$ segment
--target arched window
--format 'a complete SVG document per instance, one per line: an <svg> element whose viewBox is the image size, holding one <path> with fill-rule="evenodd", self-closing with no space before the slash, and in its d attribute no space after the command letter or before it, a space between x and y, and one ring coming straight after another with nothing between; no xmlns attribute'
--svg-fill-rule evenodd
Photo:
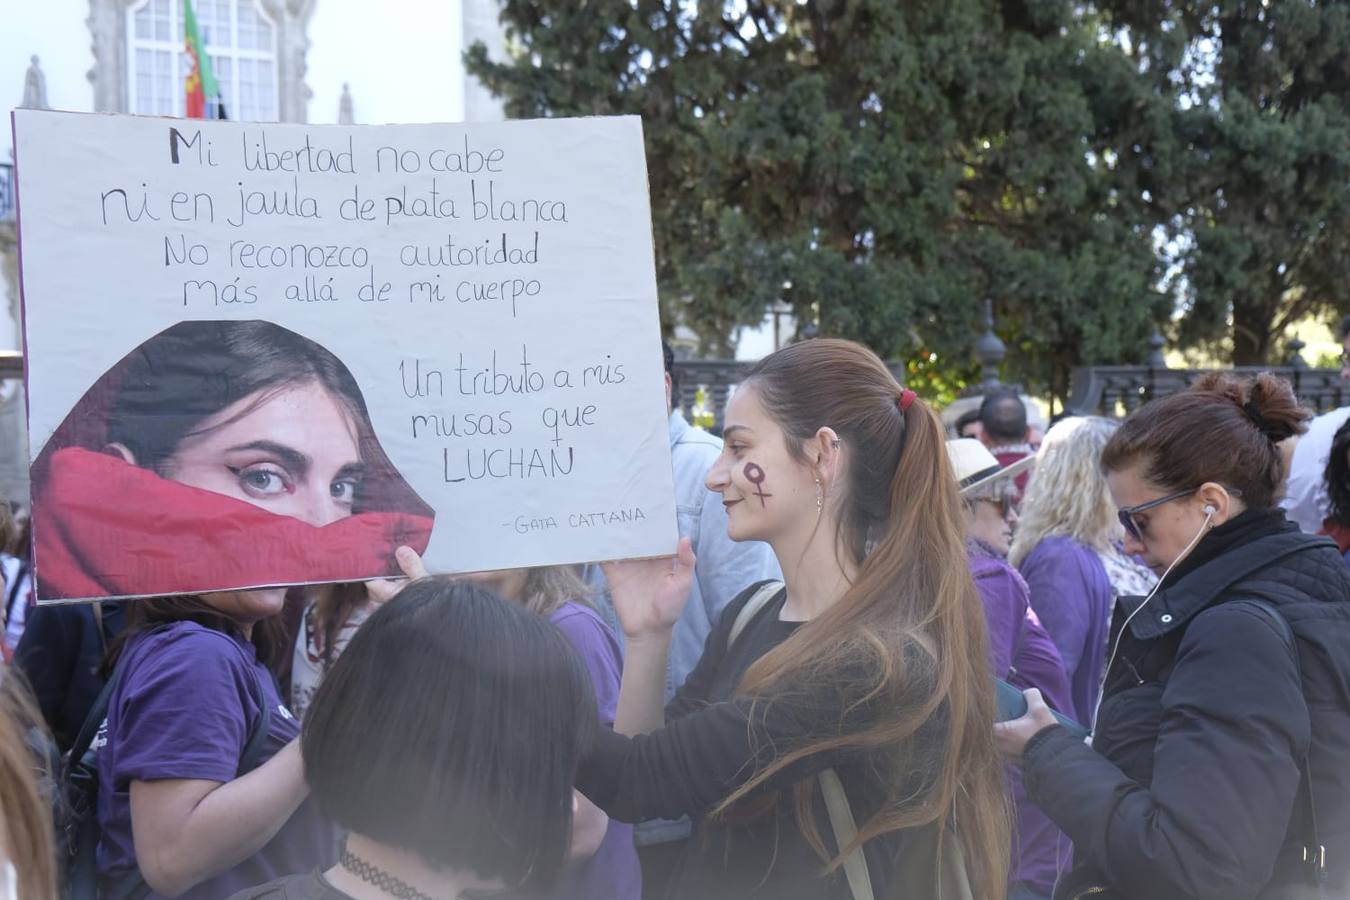
<svg viewBox="0 0 1350 900"><path fill-rule="evenodd" d="M255 0L196 0L193 4L200 34L212 63L229 119L255 121L276 121L278 104L276 26ZM184 24L182 0L142 0L127 11L129 99L130 111L142 114L182 116L186 110L184 82L189 67L184 48ZM208 107L208 115L214 115L214 107Z"/></svg>

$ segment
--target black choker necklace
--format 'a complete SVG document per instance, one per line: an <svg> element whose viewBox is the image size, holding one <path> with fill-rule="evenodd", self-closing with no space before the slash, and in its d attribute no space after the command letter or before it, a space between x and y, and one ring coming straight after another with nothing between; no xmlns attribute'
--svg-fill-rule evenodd
<svg viewBox="0 0 1350 900"><path fill-rule="evenodd" d="M400 900L436 900L436 899L353 854L344 845L341 851L339 860L341 867L357 876L363 881Z"/></svg>

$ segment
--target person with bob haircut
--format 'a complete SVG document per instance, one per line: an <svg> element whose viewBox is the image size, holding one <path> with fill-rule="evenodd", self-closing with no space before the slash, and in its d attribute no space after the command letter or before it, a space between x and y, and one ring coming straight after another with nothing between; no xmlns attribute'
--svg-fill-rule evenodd
<svg viewBox="0 0 1350 900"><path fill-rule="evenodd" d="M474 573L460 577L490 589L498 596L550 621L563 635L586 667L593 690L601 726L613 727L622 674L622 651L615 633L590 603L591 592L573 565L555 565ZM539 900L590 900L599 896L611 900L640 900L643 892L643 878L631 825L611 820L584 796L578 796L578 806L573 817L577 843L595 841L596 852L584 856L573 851L573 859L552 890Z"/></svg>
<svg viewBox="0 0 1350 900"><path fill-rule="evenodd" d="M1350 888L1350 791L1344 772L1350 732L1350 576L1334 542L1302 533L1277 506L1282 476L1280 443L1300 431L1309 415L1283 380L1268 372L1253 379L1208 374L1185 392L1152 401L1130 416L1105 445L1101 462L1126 538L1125 551L1140 557L1161 579L1146 598L1122 598L1117 605L1102 697L1090 746L1055 721L1036 690L1027 691L1027 715L995 727L1001 749L1022 764L1029 796L1074 841L1076 866L1056 885L1056 900L1091 896L1096 900L1230 900L1343 897Z"/></svg>
<svg viewBox="0 0 1350 900"><path fill-rule="evenodd" d="M338 863L326 871L286 877L233 895L235 900L373 900L380 898L452 898L486 896L505 890L547 891L562 871L572 842L573 785L581 752L593 742L598 726L593 693L584 667L558 629L547 620L468 582L430 576L413 582L366 619L320 685L304 723L301 743L305 778L321 811L348 832Z"/></svg>
<svg viewBox="0 0 1350 900"><path fill-rule="evenodd" d="M31 469L34 500L33 535L38 596L43 599L173 595L258 586L353 580L400 573L393 553L403 543L423 552L429 540L435 513L409 486L382 449L357 382L345 364L319 343L269 321L183 321L147 339L102 375L81 398L43 446Z"/></svg>
<svg viewBox="0 0 1350 900"><path fill-rule="evenodd" d="M966 564L962 508L940 421L871 351L850 341L817 338L780 349L753 366L727 407L723 452L705 478L727 509L730 537L770 543L786 582L750 584L723 612L697 664L672 701L663 707L667 652L696 561L687 540L675 558L606 564L606 576L628 642L614 733L601 729L577 785L601 808L622 822L689 815L697 822L667 891L668 899L751 898L838 900L864 896L938 897L939 871L948 886L968 880L976 897L1002 900L1008 887L1009 831L1001 764L993 744L994 699L982 606Z"/></svg>

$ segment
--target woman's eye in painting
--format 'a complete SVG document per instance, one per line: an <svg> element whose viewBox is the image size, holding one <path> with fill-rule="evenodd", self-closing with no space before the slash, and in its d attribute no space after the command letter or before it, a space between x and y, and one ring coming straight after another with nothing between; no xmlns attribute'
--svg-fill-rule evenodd
<svg viewBox="0 0 1350 900"><path fill-rule="evenodd" d="M274 465L260 464L241 468L230 467L230 471L234 474L243 489L251 495L261 497L272 497L293 492L293 488L286 473Z"/></svg>
<svg viewBox="0 0 1350 900"><path fill-rule="evenodd" d="M342 504L350 505L354 504L356 494L362 481L358 478L347 477L333 482L330 488L330 492L334 500Z"/></svg>

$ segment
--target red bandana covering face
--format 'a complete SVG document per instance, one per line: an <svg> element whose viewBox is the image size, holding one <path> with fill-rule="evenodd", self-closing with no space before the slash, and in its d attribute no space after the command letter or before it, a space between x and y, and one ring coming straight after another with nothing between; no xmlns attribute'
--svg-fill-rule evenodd
<svg viewBox="0 0 1350 900"><path fill-rule="evenodd" d="M321 527L287 516L280 516L241 500L172 481L108 455L76 447L54 452L40 495L35 496L34 549L38 595L41 600L195 593L252 587L334 581L352 581L400 573L393 552L402 544L424 553L434 522L429 516L398 512L362 512Z"/></svg>

